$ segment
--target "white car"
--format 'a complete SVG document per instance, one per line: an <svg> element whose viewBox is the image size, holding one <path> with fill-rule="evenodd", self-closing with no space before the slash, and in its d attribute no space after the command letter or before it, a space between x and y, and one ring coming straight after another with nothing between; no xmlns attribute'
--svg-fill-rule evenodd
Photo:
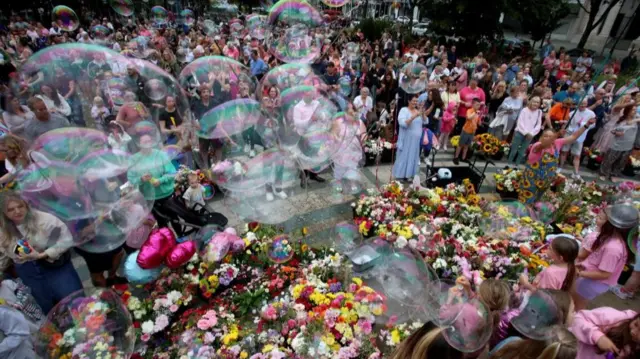
<svg viewBox="0 0 640 359"><path fill-rule="evenodd" d="M398 21L402 23L403 24L408 24L410 22L410 18L405 16L401 16L397 18L396 17L396 21Z"/></svg>
<svg viewBox="0 0 640 359"><path fill-rule="evenodd" d="M427 23L419 23L412 26L412 34L416 36L421 36L425 35L428 31L428 28L429 24Z"/></svg>

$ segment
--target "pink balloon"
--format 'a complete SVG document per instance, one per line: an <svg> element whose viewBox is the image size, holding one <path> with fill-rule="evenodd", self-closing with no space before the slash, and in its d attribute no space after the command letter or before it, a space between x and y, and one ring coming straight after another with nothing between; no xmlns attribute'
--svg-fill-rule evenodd
<svg viewBox="0 0 640 359"><path fill-rule="evenodd" d="M175 246L170 252L166 258L166 264L170 269L175 269L187 263L196 252L197 246L194 240L188 240L190 241L183 242Z"/></svg>
<svg viewBox="0 0 640 359"><path fill-rule="evenodd" d="M160 266L169 252L176 246L175 236L172 231L166 228L154 229L149 236L149 237L141 247L137 260L139 266L144 269L151 269Z"/></svg>

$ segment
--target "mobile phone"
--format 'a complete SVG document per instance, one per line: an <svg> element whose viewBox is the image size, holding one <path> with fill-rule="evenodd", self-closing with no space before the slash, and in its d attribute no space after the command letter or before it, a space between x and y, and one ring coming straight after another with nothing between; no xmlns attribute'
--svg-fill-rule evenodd
<svg viewBox="0 0 640 359"><path fill-rule="evenodd" d="M19 245L16 244L13 251L14 253L14 254L18 255L20 254L19 251Z"/></svg>

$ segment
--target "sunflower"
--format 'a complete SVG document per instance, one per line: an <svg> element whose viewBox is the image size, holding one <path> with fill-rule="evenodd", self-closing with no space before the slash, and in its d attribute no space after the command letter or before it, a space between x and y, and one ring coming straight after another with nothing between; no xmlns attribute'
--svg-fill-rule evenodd
<svg viewBox="0 0 640 359"><path fill-rule="evenodd" d="M527 188L531 187L531 182L527 179L523 179L523 187Z"/></svg>
<svg viewBox="0 0 640 359"><path fill-rule="evenodd" d="M539 162L533 162L535 163L531 164L531 168L533 169L537 169L535 170L539 169L540 165Z"/></svg>
<svg viewBox="0 0 640 359"><path fill-rule="evenodd" d="M546 187L546 181L542 180L537 180L536 179L535 184L537 188L542 188Z"/></svg>
<svg viewBox="0 0 640 359"><path fill-rule="evenodd" d="M497 182L496 187L499 191L503 191L504 190L504 186L500 183L498 183Z"/></svg>
<svg viewBox="0 0 640 359"><path fill-rule="evenodd" d="M524 198L529 199L533 197L533 193L531 191L527 190L524 190L519 193L524 197Z"/></svg>
<svg viewBox="0 0 640 359"><path fill-rule="evenodd" d="M524 173L525 177L535 177L535 176L534 172L530 169L526 169Z"/></svg>
<svg viewBox="0 0 640 359"><path fill-rule="evenodd" d="M542 162L546 164L546 163L550 163L556 160L554 156L547 153L545 153L542 158Z"/></svg>

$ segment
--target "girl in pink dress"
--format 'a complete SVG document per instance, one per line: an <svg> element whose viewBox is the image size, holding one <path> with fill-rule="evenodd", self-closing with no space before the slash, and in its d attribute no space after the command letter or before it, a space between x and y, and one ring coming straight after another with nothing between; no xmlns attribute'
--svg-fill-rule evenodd
<svg viewBox="0 0 640 359"><path fill-rule="evenodd" d="M441 132L438 141L440 145L446 152L450 134L453 130L456 122L455 114L457 105L455 101L448 102L448 104L442 119Z"/></svg>
<svg viewBox="0 0 640 359"><path fill-rule="evenodd" d="M617 358L638 358L640 354L640 315L634 311L630 310L621 311L608 307L603 307L590 310L584 310L577 313L570 328L579 342L577 359L590 359L609 358L612 353Z"/></svg>
<svg viewBox="0 0 640 359"><path fill-rule="evenodd" d="M575 279L576 269L575 264L580 248L576 240L564 236L560 236L553 239L549 248L547 255L552 264L537 275L533 282L529 284L529 279L527 275L523 274L520 275L520 286L525 289L532 291L539 289L551 289L567 291L572 290Z"/></svg>
<svg viewBox="0 0 640 359"><path fill-rule="evenodd" d="M592 245L585 240L584 248L588 253L585 259L578 265L575 300L577 310L585 309L589 301L609 290L610 287L615 286L627 260L627 250L626 239L630 230L638 224L638 210L631 204L617 204L603 210L608 220L602 226Z"/></svg>

